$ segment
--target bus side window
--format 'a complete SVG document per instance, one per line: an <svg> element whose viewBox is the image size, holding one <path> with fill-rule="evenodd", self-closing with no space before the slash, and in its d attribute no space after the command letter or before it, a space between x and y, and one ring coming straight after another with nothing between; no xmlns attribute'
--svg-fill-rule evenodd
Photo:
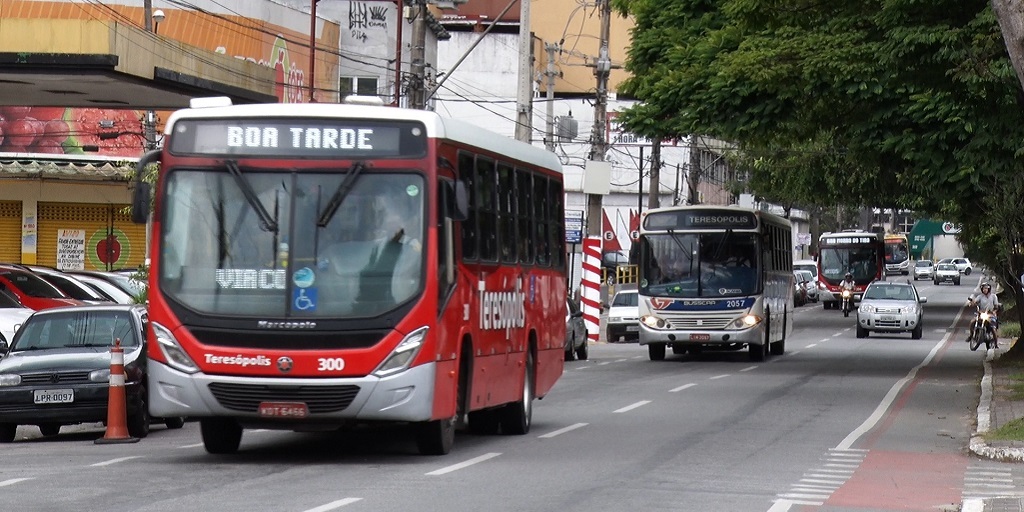
<svg viewBox="0 0 1024 512"><path fill-rule="evenodd" d="M540 176L534 176L532 197L532 201L535 207L533 220L534 232L534 242L537 252L537 264L545 266L550 265L550 245L548 235L548 227L547 222L548 216L547 189L548 180Z"/></svg>
<svg viewBox="0 0 1024 512"><path fill-rule="evenodd" d="M461 234L462 258L466 260L476 260L479 255L478 248L477 223L478 215L478 200L475 196L473 158L472 154L460 151L457 158L458 164L458 178L465 182L469 197L469 209L467 219L461 222Z"/></svg>
<svg viewBox="0 0 1024 512"><path fill-rule="evenodd" d="M490 261L498 261L498 233L495 190L496 177L495 172L495 162L489 158L476 156L474 192L477 209L477 237L480 241L479 254L481 260Z"/></svg>
<svg viewBox="0 0 1024 512"><path fill-rule="evenodd" d="M533 230L532 225L533 207L531 203L531 197L533 189L532 176L529 172L523 169L516 169L516 192L518 205L517 209L518 227L517 234L519 241L519 260L521 264L533 265L535 257L535 250L532 237Z"/></svg>

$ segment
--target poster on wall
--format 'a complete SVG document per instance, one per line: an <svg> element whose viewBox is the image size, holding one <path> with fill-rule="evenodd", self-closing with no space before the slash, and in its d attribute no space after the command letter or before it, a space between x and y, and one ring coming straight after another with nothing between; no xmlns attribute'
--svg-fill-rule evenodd
<svg viewBox="0 0 1024 512"><path fill-rule="evenodd" d="M79 229L58 229L57 250L57 269L62 271L69 270L85 270L85 230Z"/></svg>

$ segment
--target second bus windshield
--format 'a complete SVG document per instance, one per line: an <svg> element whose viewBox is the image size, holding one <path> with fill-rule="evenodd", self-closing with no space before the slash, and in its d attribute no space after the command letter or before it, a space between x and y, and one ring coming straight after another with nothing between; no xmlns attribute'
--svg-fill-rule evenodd
<svg viewBox="0 0 1024 512"><path fill-rule="evenodd" d="M752 233L715 232L703 233L648 234L642 239L641 284L640 289L644 295L688 298L745 296L757 293L761 289L758 269L758 237Z"/></svg>
<svg viewBox="0 0 1024 512"><path fill-rule="evenodd" d="M341 187L345 172L244 171L240 177L218 170L178 170L168 173L162 217L162 254L159 275L162 290L179 303L202 313L270 317L352 318L380 315L417 296L423 285L424 204L426 193L421 174L364 172L351 184L351 190ZM341 202L336 210L328 205L340 196Z"/></svg>

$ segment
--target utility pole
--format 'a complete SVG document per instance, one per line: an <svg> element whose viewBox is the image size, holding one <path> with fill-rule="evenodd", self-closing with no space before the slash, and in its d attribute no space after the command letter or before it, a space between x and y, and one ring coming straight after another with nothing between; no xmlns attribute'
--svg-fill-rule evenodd
<svg viewBox="0 0 1024 512"><path fill-rule="evenodd" d="M158 148L156 137L156 116L154 110L147 109L143 118L143 126L144 150L151 151ZM152 33L156 36L159 24L164 18L164 14L162 10L153 11L152 6L152 0L144 0L144 29L148 32Z"/></svg>
<svg viewBox="0 0 1024 512"><path fill-rule="evenodd" d="M649 180L648 203L648 208L652 209L660 207L660 190L661 146L662 140L660 137L653 140L651 155L651 162Z"/></svg>
<svg viewBox="0 0 1024 512"><path fill-rule="evenodd" d="M699 203L699 193L698 189L700 177L700 160L697 148L697 135L691 133L689 145L689 166L687 175L688 199L688 204L693 205Z"/></svg>
<svg viewBox="0 0 1024 512"><path fill-rule="evenodd" d="M610 0L599 0L600 6L600 44L599 55L594 70L597 80L597 95L595 103L594 120L591 139L592 147L590 159L596 162L604 162L607 149L606 133L607 121L607 92L611 63L609 55L609 40L611 11L610 6ZM591 236L601 233L602 223L602 196L598 194L587 194L587 233Z"/></svg>
<svg viewBox="0 0 1024 512"><path fill-rule="evenodd" d="M554 99L555 79L556 75L554 63L555 53L559 48L559 44L545 44L545 50L547 54L547 64L545 74L547 80L546 84L546 121L545 146L550 152L555 152L554 129Z"/></svg>
<svg viewBox="0 0 1024 512"><path fill-rule="evenodd" d="M315 56L316 34L316 13L318 0L311 0L310 32L309 47L309 68L310 80L308 89L309 93L308 103L316 103L315 94Z"/></svg>
<svg viewBox="0 0 1024 512"><path fill-rule="evenodd" d="M412 40L410 70L412 75L410 81L410 106L415 109L426 109L426 97L425 54L427 23L426 24L427 8L426 0L415 0L413 8L415 15L412 28Z"/></svg>
<svg viewBox="0 0 1024 512"><path fill-rule="evenodd" d="M532 40L530 26L530 10L531 0L520 0L519 41L519 59L517 93L517 106L516 139L527 143L531 142L532 128L532 88L533 76L532 53Z"/></svg>

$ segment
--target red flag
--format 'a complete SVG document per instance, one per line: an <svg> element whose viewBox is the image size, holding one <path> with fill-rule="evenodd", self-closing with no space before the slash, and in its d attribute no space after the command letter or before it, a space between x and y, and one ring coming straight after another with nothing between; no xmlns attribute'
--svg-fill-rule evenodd
<svg viewBox="0 0 1024 512"><path fill-rule="evenodd" d="M614 252L620 252L622 249L606 210L602 209L602 223L603 253Z"/></svg>

